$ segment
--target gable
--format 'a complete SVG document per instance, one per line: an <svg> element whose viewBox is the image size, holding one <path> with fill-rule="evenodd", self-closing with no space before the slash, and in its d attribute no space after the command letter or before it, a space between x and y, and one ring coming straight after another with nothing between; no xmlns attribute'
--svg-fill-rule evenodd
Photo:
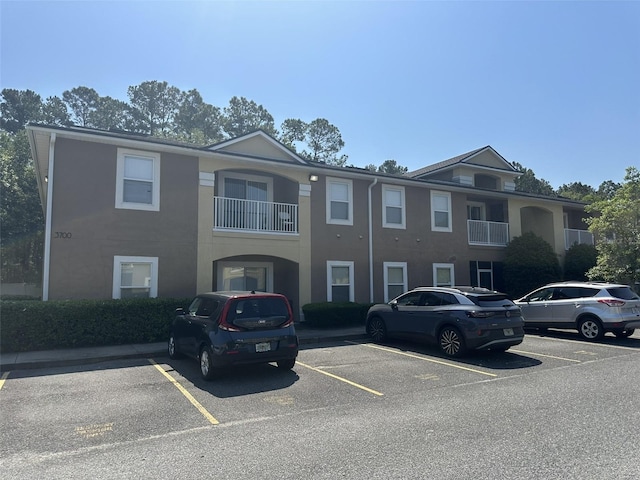
<svg viewBox="0 0 640 480"><path fill-rule="evenodd" d="M477 165L492 168L503 170L513 170L512 166L508 163L492 149L486 149L464 160L463 163L471 165Z"/></svg>
<svg viewBox="0 0 640 480"><path fill-rule="evenodd" d="M229 153L237 155L243 155L252 157L296 163L306 163L296 154L263 132L259 131L253 133L214 145L207 149L222 153Z"/></svg>

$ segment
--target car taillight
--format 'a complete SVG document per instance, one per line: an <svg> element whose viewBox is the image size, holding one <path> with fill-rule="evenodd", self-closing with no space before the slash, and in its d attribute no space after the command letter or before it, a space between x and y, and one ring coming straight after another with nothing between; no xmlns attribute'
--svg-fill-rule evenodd
<svg viewBox="0 0 640 480"><path fill-rule="evenodd" d="M220 316L219 326L218 324L219 329L226 331L235 332L239 332L243 330L231 324L226 321L227 316L230 309L230 303L226 303Z"/></svg>
<svg viewBox="0 0 640 480"><path fill-rule="evenodd" d="M599 298L598 303L602 303L607 305L610 307L620 307L624 306L626 302L622 300L608 298L606 299L600 299Z"/></svg>

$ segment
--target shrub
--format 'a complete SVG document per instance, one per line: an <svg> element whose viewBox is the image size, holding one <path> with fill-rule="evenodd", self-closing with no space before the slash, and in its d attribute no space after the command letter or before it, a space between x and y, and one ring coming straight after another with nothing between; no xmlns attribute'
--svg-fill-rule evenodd
<svg viewBox="0 0 640 480"><path fill-rule="evenodd" d="M586 244L575 244L570 247L565 256L564 276L564 280L587 281L588 279L586 273L597 264L597 250L595 246Z"/></svg>
<svg viewBox="0 0 640 480"><path fill-rule="evenodd" d="M317 327L328 327L344 325L364 325L367 312L371 304L362 304L351 302L321 302L307 304L302 307L305 324Z"/></svg>
<svg viewBox="0 0 640 480"><path fill-rule="evenodd" d="M531 232L528 232L519 237L515 237L506 248L504 267L505 292L513 298L518 298L532 290L541 286L561 279L561 268L557 257L551 245L542 238Z"/></svg>
<svg viewBox="0 0 640 480"><path fill-rule="evenodd" d="M14 352L109 345L159 342L167 339L175 308L187 306L191 299L179 299L158 298L152 299L100 300L49 301L45 302L23 301L0 301L2 319L0 341L0 349L4 352Z"/></svg>

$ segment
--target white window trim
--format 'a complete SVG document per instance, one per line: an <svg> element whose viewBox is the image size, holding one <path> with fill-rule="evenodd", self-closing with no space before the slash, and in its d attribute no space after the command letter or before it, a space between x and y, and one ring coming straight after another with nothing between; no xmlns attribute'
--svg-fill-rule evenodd
<svg viewBox="0 0 640 480"><path fill-rule="evenodd" d="M406 229L406 210L405 191L404 187L398 186L382 185L382 209L383 227L385 228ZM387 214L386 193L388 191L399 191L401 196L401 204L399 208L401 208L401 223L387 223Z"/></svg>
<svg viewBox="0 0 640 480"><path fill-rule="evenodd" d="M352 180L327 177L326 182L326 224L353 225L353 184ZM342 184L346 184L348 188L348 218L345 220L331 218L331 185L337 183Z"/></svg>
<svg viewBox="0 0 640 480"><path fill-rule="evenodd" d="M433 286L438 286L437 281L437 269L450 269L451 287L455 286L455 271L454 264L450 263L433 263Z"/></svg>
<svg viewBox="0 0 640 480"><path fill-rule="evenodd" d="M355 297L354 296L354 261L327 261L327 301L330 302L332 301L332 289L333 285L332 280L332 267L349 267L349 301L353 302Z"/></svg>
<svg viewBox="0 0 640 480"><path fill-rule="evenodd" d="M482 202L469 201L467 204L468 207L476 207L480 209L481 215L482 218L478 219L472 219L475 220L486 221L486 204ZM471 219L469 215L467 215L468 219Z"/></svg>
<svg viewBox="0 0 640 480"><path fill-rule="evenodd" d="M217 271L216 273L218 289L220 289L224 282L223 273L224 268L229 267L240 267L244 268L251 267L255 267L266 268L266 292L273 292L273 263L269 262L244 262L222 261L217 263Z"/></svg>
<svg viewBox="0 0 640 480"><path fill-rule="evenodd" d="M404 292L408 291L407 263L408 262L383 262L384 291L384 301L388 303L391 299L388 294L388 288L389 284L388 275L388 268L402 268L403 272L403 290Z"/></svg>
<svg viewBox="0 0 640 480"><path fill-rule="evenodd" d="M220 180L220 185L219 183L220 192L220 196L226 197L225 188L225 178L234 179L258 182L267 184L267 202L273 202L273 178L268 176L264 176L254 175L244 173L232 172L222 172L219 174Z"/></svg>
<svg viewBox="0 0 640 480"><path fill-rule="evenodd" d="M118 148L117 153L116 189L115 202L115 208L120 209L125 209L151 211L159 211L160 207L160 154L158 153ZM125 156L132 156L150 159L153 161L153 171L152 202L151 204L131 202L127 202L123 201L124 189Z"/></svg>
<svg viewBox="0 0 640 480"><path fill-rule="evenodd" d="M112 298L117 299L121 299L121 265L124 263L143 263L151 265L151 276L149 288L149 298L157 298L158 282L158 257L128 256L114 256L113 281Z"/></svg>
<svg viewBox="0 0 640 480"><path fill-rule="evenodd" d="M450 192L436 191L431 191L430 197L431 199L431 223L432 231L447 232L452 232L452 211L451 194ZM443 196L447 198L448 208L448 227L436 227L435 223L435 219L434 198L436 196Z"/></svg>

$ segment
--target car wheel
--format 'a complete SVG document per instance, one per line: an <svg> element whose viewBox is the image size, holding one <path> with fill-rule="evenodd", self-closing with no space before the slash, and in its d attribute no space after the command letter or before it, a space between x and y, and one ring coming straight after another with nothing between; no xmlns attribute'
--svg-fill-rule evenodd
<svg viewBox="0 0 640 480"><path fill-rule="evenodd" d="M604 331L602 326L596 318L592 317L587 317L582 319L578 323L578 331L583 338L590 341L602 339L604 335Z"/></svg>
<svg viewBox="0 0 640 480"><path fill-rule="evenodd" d="M635 329L628 329L626 330L620 330L614 331L615 336L618 338L625 338L629 337L634 334Z"/></svg>
<svg viewBox="0 0 640 480"><path fill-rule="evenodd" d="M275 363L277 363L277 367L280 369L287 370L291 370L294 366L296 362L295 358L291 359L279 360Z"/></svg>
<svg viewBox="0 0 640 480"><path fill-rule="evenodd" d="M212 349L208 346L204 346L201 350L199 358L200 362L200 369L202 378L206 380L212 380L216 375L217 371L212 362Z"/></svg>
<svg viewBox="0 0 640 480"><path fill-rule="evenodd" d="M463 355L465 351L464 339L457 328L446 326L440 332L438 336L438 344L442 352L446 355L452 357L458 357Z"/></svg>
<svg viewBox="0 0 640 480"><path fill-rule="evenodd" d="M178 351L176 346L175 339L173 334L171 334L168 341L168 355L170 359L177 359L181 357L181 355Z"/></svg>
<svg viewBox="0 0 640 480"><path fill-rule="evenodd" d="M378 317L373 317L369 322L367 328L367 332L370 336L374 342L381 342L386 339L387 335L386 326L383 320Z"/></svg>

